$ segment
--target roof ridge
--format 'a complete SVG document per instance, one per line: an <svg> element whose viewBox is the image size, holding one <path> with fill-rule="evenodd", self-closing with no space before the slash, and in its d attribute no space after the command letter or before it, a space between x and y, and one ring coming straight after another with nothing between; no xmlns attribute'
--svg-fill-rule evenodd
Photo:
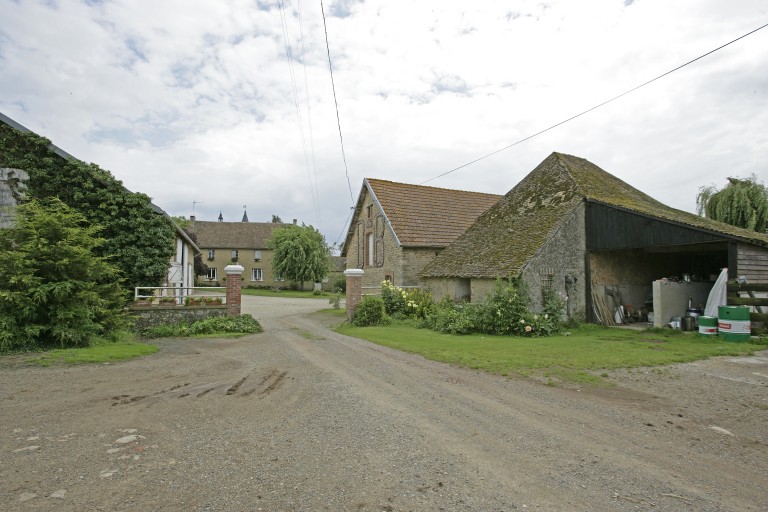
<svg viewBox="0 0 768 512"><path fill-rule="evenodd" d="M475 191L460 189L440 187L400 182L378 178L364 178L369 183L374 182L378 182L417 188L422 189L430 189L438 191L460 192L469 194L473 194L489 196L497 196L501 198L502 194L496 194L492 193Z"/></svg>

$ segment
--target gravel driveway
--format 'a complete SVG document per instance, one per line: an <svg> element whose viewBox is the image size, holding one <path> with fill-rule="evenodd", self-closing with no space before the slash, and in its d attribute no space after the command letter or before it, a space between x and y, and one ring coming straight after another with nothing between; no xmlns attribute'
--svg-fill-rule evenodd
<svg viewBox="0 0 768 512"><path fill-rule="evenodd" d="M603 389L563 389L456 368L333 333L311 311L327 307L326 300L276 299L244 296L243 310L259 318L266 332L235 340L161 340L159 354L123 363L93 366L35 368L0 360L0 509L5 510L331 511L350 510L373 511L511 511L515 510L570 511L767 511L768 502L768 353L752 358L725 358L658 369L612 372L609 377L619 386Z"/></svg>

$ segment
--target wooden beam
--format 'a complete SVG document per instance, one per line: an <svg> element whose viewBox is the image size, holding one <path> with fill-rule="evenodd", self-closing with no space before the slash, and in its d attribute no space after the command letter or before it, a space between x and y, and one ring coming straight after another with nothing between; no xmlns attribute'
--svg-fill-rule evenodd
<svg viewBox="0 0 768 512"><path fill-rule="evenodd" d="M727 299L728 305L733 306L743 305L744 306L768 306L768 298L757 298L735 297L729 295Z"/></svg>
<svg viewBox="0 0 768 512"><path fill-rule="evenodd" d="M748 292L750 291L755 292L768 292L768 284L746 284L729 283L727 286L728 292L739 292L737 291Z"/></svg>

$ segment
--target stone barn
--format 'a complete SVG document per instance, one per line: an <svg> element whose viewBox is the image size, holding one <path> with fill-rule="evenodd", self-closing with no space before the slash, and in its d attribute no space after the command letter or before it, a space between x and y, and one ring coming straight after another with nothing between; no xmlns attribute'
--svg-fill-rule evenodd
<svg viewBox="0 0 768 512"><path fill-rule="evenodd" d="M638 321L647 321L647 313L652 312L656 325L663 325L673 316L682 316L690 302L694 307L705 303L714 281L722 268L727 268L731 279L742 276L751 283L768 283L768 235L735 227L666 206L584 159L554 152L497 203L480 216L470 228L424 268L420 276L436 297L476 300L488 293L497 278L521 277L529 286L534 301L540 300L542 288L549 285L568 298L568 315L599 323L610 323L619 304Z"/></svg>

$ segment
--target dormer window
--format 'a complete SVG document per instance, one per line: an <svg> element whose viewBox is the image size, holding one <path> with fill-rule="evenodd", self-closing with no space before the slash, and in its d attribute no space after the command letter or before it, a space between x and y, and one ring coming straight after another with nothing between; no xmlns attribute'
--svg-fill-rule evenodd
<svg viewBox="0 0 768 512"><path fill-rule="evenodd" d="M255 250L254 253L254 261L260 261L262 258L262 254L260 250Z"/></svg>

